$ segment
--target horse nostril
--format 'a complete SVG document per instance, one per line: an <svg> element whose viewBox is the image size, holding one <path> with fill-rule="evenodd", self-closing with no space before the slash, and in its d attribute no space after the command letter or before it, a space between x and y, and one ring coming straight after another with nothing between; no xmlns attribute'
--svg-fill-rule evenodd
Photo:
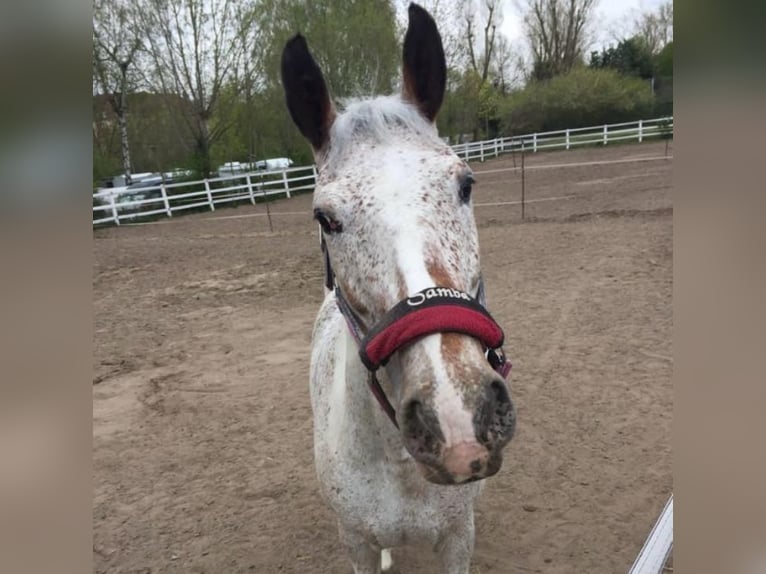
<svg viewBox="0 0 766 574"><path fill-rule="evenodd" d="M515 428L515 411L506 386L504 382L499 380L494 380L486 386L486 392L484 401L477 410L474 420L475 432L479 441L486 445L497 443L506 443L513 435Z"/></svg>
<svg viewBox="0 0 766 574"><path fill-rule="evenodd" d="M433 412L428 409L418 400L411 400L404 409L403 426L404 433L410 448L416 450L419 455L438 455L442 439L441 430L438 423L438 420Z"/></svg>

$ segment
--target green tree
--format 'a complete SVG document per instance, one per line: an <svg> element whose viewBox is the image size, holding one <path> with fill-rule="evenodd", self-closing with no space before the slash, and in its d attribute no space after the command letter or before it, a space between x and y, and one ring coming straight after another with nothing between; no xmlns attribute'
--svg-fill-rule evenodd
<svg viewBox="0 0 766 574"><path fill-rule="evenodd" d="M581 67L543 82L530 82L524 89L514 92L505 102L501 114L504 133L518 134L589 126L635 120L651 115L654 100L649 83L638 78L626 77L611 69L597 69Z"/></svg>
<svg viewBox="0 0 766 574"><path fill-rule="evenodd" d="M651 51L645 41L638 35L620 42L615 46L604 49L600 52L592 52L590 62L591 68L612 68L625 75L648 79L654 77L654 61Z"/></svg>
<svg viewBox="0 0 766 574"><path fill-rule="evenodd" d="M333 98L360 97L383 93L390 93L399 74L401 56L394 9L389 0L328 0L321 2L309 0L260 0L255 7L261 25L265 27L263 44L255 47L264 63L264 79L269 86L280 85L280 65L282 49L289 38L299 32L306 37L313 56L321 68Z"/></svg>
<svg viewBox="0 0 766 574"><path fill-rule="evenodd" d="M453 70L448 72L448 83L444 101L437 119L437 123L440 133L449 136L453 142L462 141L466 134L470 134L473 139L478 138L480 125L479 110L482 81L480 75L471 68L464 71Z"/></svg>
<svg viewBox="0 0 766 574"><path fill-rule="evenodd" d="M673 77L673 42L671 41L655 56L654 63L657 76L666 77Z"/></svg>

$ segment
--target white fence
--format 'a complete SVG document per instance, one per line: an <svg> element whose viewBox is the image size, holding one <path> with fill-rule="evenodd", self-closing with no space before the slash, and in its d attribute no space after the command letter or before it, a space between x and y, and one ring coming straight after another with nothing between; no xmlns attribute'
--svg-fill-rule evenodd
<svg viewBox="0 0 766 574"><path fill-rule="evenodd" d="M94 194L93 217L93 224L131 222L141 218L162 215L170 217L174 214L185 210L205 208L214 211L218 205L235 202L249 201L254 205L257 198L266 198L276 195L291 197L292 192L314 189L316 177L316 168L312 165L267 172L254 172L231 175L190 182L164 183L157 185L117 190L106 189Z"/></svg>
<svg viewBox="0 0 766 574"><path fill-rule="evenodd" d="M257 198L266 199L270 196L283 195L289 198L292 192L314 189L317 168L312 165L274 171L245 173L190 182L165 183L157 185L118 190L106 189L94 194L93 225L130 222L143 218L164 215L168 217L183 210L206 208L214 212L217 205L234 202L249 201L254 205ZM563 149L586 145L603 145L623 141L641 141L673 134L673 117L668 117L592 127L570 129L487 140L453 145L453 150L466 161L481 161L504 154L524 151L533 153L544 150Z"/></svg>
<svg viewBox="0 0 766 574"><path fill-rule="evenodd" d="M673 544L673 497L672 492L667 502L644 544L639 554L635 560L628 574L661 574L672 550Z"/></svg>
<svg viewBox="0 0 766 574"><path fill-rule="evenodd" d="M484 161L489 157L495 157L504 153L519 152L523 150L534 153L542 150L565 149L569 150L573 147L587 145L603 145L623 141L634 141L641 142L649 139L662 137L665 133L672 134L673 126L673 117L661 118L590 127L569 129L500 138L489 140L453 145L453 149L459 156L467 161L477 160Z"/></svg>

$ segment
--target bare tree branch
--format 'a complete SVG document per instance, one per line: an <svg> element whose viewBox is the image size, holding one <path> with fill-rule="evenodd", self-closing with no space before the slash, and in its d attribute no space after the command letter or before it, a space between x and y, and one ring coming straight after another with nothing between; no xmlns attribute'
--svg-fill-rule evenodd
<svg viewBox="0 0 766 574"><path fill-rule="evenodd" d="M243 33L236 17L247 13L249 4L232 0L145 0L143 16L154 68L155 88L165 94L176 94L189 101L192 114L185 116L197 145L197 153L201 163L200 167L204 174L211 172L210 148L226 131L231 123L223 119L211 130L210 121L218 109L225 86L235 80L244 55L252 51L252 47L245 43L253 37Z"/></svg>
<svg viewBox="0 0 766 574"><path fill-rule="evenodd" d="M525 5L524 27L528 42L534 57L534 65L533 78L544 79L568 71L581 59L587 47L586 32L592 18L597 0L526 0Z"/></svg>
<svg viewBox="0 0 766 574"><path fill-rule="evenodd" d="M133 72L139 52L143 47L141 39L133 25L132 5L115 0L95 0L94 5L93 28L93 67L94 91L105 95L117 119L120 137L122 162L126 180L130 184L132 167L127 126L128 107L127 98L128 92L133 91L138 83L138 75Z"/></svg>

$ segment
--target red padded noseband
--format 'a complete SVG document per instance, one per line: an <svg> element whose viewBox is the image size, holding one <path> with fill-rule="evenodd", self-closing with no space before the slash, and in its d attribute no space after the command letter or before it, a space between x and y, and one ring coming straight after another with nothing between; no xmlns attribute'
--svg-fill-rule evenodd
<svg viewBox="0 0 766 574"><path fill-rule="evenodd" d="M360 343L360 356L362 361L370 371L374 371L386 363L395 352L427 335L443 332L457 332L477 338L487 349L496 349L502 347L504 338L503 331L486 310L474 299L467 294L453 289L433 287L423 290L397 304L366 335Z"/></svg>

